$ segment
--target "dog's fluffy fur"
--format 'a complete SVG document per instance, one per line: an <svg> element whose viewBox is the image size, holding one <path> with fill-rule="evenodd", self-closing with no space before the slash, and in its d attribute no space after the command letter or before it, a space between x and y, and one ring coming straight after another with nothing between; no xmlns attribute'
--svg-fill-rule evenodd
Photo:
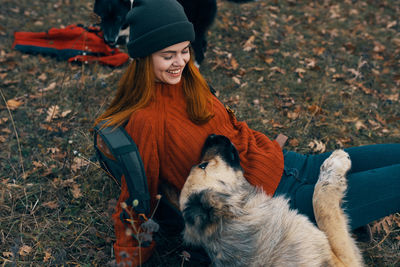
<svg viewBox="0 0 400 267"><path fill-rule="evenodd" d="M276 197L272 198L259 189L249 184L243 175L237 151L227 137L212 135L207 140L203 149L201 163L193 167L180 195L180 207L185 221L184 238L185 242L204 247L215 266L354 266L362 266L362 258L360 253L349 233L346 216L340 207L347 185L345 175L351 165L348 155L342 150L335 151L322 165L319 179L315 187L313 202L316 219L319 228L309 221L307 217L289 209L288 201L283 197Z"/></svg>

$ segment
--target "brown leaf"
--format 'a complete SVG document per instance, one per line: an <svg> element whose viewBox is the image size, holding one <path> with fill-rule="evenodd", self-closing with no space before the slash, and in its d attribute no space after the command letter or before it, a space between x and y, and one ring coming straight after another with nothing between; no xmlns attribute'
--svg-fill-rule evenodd
<svg viewBox="0 0 400 267"><path fill-rule="evenodd" d="M300 78L303 78L304 77L303 74L304 73L307 71L301 68L296 68L295 72L297 73Z"/></svg>
<svg viewBox="0 0 400 267"><path fill-rule="evenodd" d="M392 215L385 217L382 219L377 221L372 225L371 229L373 233L379 233L383 231L385 234L389 234L390 232L390 227L391 227L394 220L394 216Z"/></svg>
<svg viewBox="0 0 400 267"><path fill-rule="evenodd" d="M322 153L326 151L326 145L321 141L315 139L311 141L308 145L308 147L309 147L314 151L312 152Z"/></svg>
<svg viewBox="0 0 400 267"><path fill-rule="evenodd" d="M11 252L6 251L2 252L2 255L7 258L9 258L13 257L13 253Z"/></svg>
<svg viewBox="0 0 400 267"><path fill-rule="evenodd" d="M44 92L52 90L56 88L56 82L53 82L45 88L39 90L39 92Z"/></svg>
<svg viewBox="0 0 400 267"><path fill-rule="evenodd" d="M270 68L271 72L277 72L282 74L286 74L286 71L283 69L276 66L274 67L272 67Z"/></svg>
<svg viewBox="0 0 400 267"><path fill-rule="evenodd" d="M45 251L45 255L43 259L43 262L47 262L48 260L52 258L51 252L49 251Z"/></svg>
<svg viewBox="0 0 400 267"><path fill-rule="evenodd" d="M31 247L27 245L23 245L19 250L19 255L23 256L27 256L32 250L32 247Z"/></svg>
<svg viewBox="0 0 400 267"><path fill-rule="evenodd" d="M265 63L270 64L274 61L274 58L270 57L266 58L265 58L264 62L265 60Z"/></svg>
<svg viewBox="0 0 400 267"><path fill-rule="evenodd" d="M322 108L317 105L313 104L315 105L312 105L308 107L308 111L314 115L316 115L322 113Z"/></svg>
<svg viewBox="0 0 400 267"><path fill-rule="evenodd" d="M58 116L59 110L60 110L58 105L54 105L50 107L47 111L47 116L45 120L46 122L50 122L51 121Z"/></svg>
<svg viewBox="0 0 400 267"><path fill-rule="evenodd" d="M59 130L53 127L52 127L49 125L44 124L40 123L39 125L41 129L43 129L47 131L54 132L59 132Z"/></svg>
<svg viewBox="0 0 400 267"><path fill-rule="evenodd" d="M46 81L47 80L47 76L46 73L43 73L37 78L42 81Z"/></svg>
<svg viewBox="0 0 400 267"><path fill-rule="evenodd" d="M318 48L313 48L313 50L314 54L318 55L318 56L322 54L323 54L326 49L327 48L321 47L316 47Z"/></svg>
<svg viewBox="0 0 400 267"><path fill-rule="evenodd" d="M299 141L295 138L290 140L289 141L289 145L293 147L297 147L299 145Z"/></svg>
<svg viewBox="0 0 400 267"><path fill-rule="evenodd" d="M72 187L71 192L74 198L78 198L82 197L82 194L78 184L73 184Z"/></svg>
<svg viewBox="0 0 400 267"><path fill-rule="evenodd" d="M360 120L358 120L357 122L356 120L355 126L357 130L359 130L363 128L364 129L368 129L364 123Z"/></svg>
<svg viewBox="0 0 400 267"><path fill-rule="evenodd" d="M75 157L73 161L73 164L71 165L71 169L76 172L78 170L88 165L89 163L88 161L79 157Z"/></svg>
<svg viewBox="0 0 400 267"><path fill-rule="evenodd" d="M232 76L233 81L237 84L240 85L241 83L240 79L234 76L233 78Z"/></svg>
<svg viewBox="0 0 400 267"><path fill-rule="evenodd" d="M249 52L250 51L254 49L255 48L257 47L253 44L253 43L255 39L255 37L253 34L245 43L243 46L243 51Z"/></svg>
<svg viewBox="0 0 400 267"><path fill-rule="evenodd" d="M239 65L236 60L236 59L232 57L230 61L230 65L231 65L233 70L236 70L239 66Z"/></svg>
<svg viewBox="0 0 400 267"><path fill-rule="evenodd" d="M8 121L8 118L4 117L5 118L0 118L0 124L4 123Z"/></svg>
<svg viewBox="0 0 400 267"><path fill-rule="evenodd" d="M16 109L24 103L20 100L15 99L11 99L6 102L8 107L10 110L14 110Z"/></svg>
<svg viewBox="0 0 400 267"><path fill-rule="evenodd" d="M294 120L298 118L299 116L299 112L288 112L287 115L288 118L292 120Z"/></svg>
<svg viewBox="0 0 400 267"><path fill-rule="evenodd" d="M375 45L373 49L374 52L377 53L384 52L386 49L387 48L383 45L377 42L374 43Z"/></svg>
<svg viewBox="0 0 400 267"><path fill-rule="evenodd" d="M57 201L49 201L44 203L43 202L42 206L52 209L57 209L59 206Z"/></svg>

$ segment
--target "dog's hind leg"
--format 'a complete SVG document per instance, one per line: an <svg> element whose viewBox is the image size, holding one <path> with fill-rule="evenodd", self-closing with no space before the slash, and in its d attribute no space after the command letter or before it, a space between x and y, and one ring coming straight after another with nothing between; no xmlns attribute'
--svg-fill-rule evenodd
<svg viewBox="0 0 400 267"><path fill-rule="evenodd" d="M354 267L363 265L361 254L349 232L347 217L342 210L341 205L347 186L346 174L351 166L351 162L347 153L342 150L335 150L329 158L325 160L320 169L320 175L314 190L313 201L314 214L319 228L327 235L334 259L338 266L349 266Z"/></svg>

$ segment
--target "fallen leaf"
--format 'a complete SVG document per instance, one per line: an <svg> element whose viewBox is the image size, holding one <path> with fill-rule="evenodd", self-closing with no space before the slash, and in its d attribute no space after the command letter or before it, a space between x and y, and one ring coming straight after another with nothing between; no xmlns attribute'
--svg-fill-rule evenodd
<svg viewBox="0 0 400 267"><path fill-rule="evenodd" d="M59 207L58 202L54 201L50 201L43 203L42 206L52 209L57 209Z"/></svg>
<svg viewBox="0 0 400 267"><path fill-rule="evenodd" d="M239 66L239 65L236 60L236 59L232 57L230 61L230 63L232 67L233 70L236 70Z"/></svg>
<svg viewBox="0 0 400 267"><path fill-rule="evenodd" d="M289 140L289 145L293 147L297 147L299 144L299 143L298 139L294 138L294 139Z"/></svg>
<svg viewBox="0 0 400 267"><path fill-rule="evenodd" d="M43 259L43 262L47 262L50 258L51 259L52 256L51 255L50 251L45 251L45 255Z"/></svg>
<svg viewBox="0 0 400 267"><path fill-rule="evenodd" d="M8 252L4 251L6 252L2 252L2 255L7 258L9 258L13 257L13 253L12 252Z"/></svg>
<svg viewBox="0 0 400 267"><path fill-rule="evenodd" d="M388 25L386 25L387 30L388 29L393 27L397 25L397 21L394 20L394 21L388 23Z"/></svg>
<svg viewBox="0 0 400 267"><path fill-rule="evenodd" d="M308 145L308 147L310 147L313 151L314 152L321 153L325 152L326 148L326 145L321 141L315 139L311 141Z"/></svg>
<svg viewBox="0 0 400 267"><path fill-rule="evenodd" d="M71 165L71 169L76 172L78 170L88 165L89 163L88 161L79 157L75 157L73 161L73 164Z"/></svg>
<svg viewBox="0 0 400 267"><path fill-rule="evenodd" d="M357 130L359 130L363 128L364 129L368 129L364 123L362 121L358 120L357 122L356 120L355 126Z"/></svg>
<svg viewBox="0 0 400 267"><path fill-rule="evenodd" d="M375 45L373 49L374 52L378 53L382 52L386 50L386 47L383 45L377 42L375 42L374 45Z"/></svg>
<svg viewBox="0 0 400 267"><path fill-rule="evenodd" d="M23 104L23 102L19 100L13 99L11 99L6 102L8 107L10 110L14 110L16 109Z"/></svg>
<svg viewBox="0 0 400 267"><path fill-rule="evenodd" d="M38 78L39 80L43 81L47 80L47 76L46 73L42 73Z"/></svg>
<svg viewBox="0 0 400 267"><path fill-rule="evenodd" d="M243 51L249 52L250 51L255 48L257 47L253 44L253 43L255 39L255 37L253 34L245 43L243 46Z"/></svg>
<svg viewBox="0 0 400 267"><path fill-rule="evenodd" d="M27 256L32 250L32 247L31 247L27 245L23 245L19 250L19 255L23 256Z"/></svg>
<svg viewBox="0 0 400 267"><path fill-rule="evenodd" d="M71 192L74 198L80 198L82 195L81 191L78 184L74 184L72 187Z"/></svg>
<svg viewBox="0 0 400 267"><path fill-rule="evenodd" d="M39 92L44 92L52 90L56 88L56 82L52 82L50 85L45 88L39 90Z"/></svg>
<svg viewBox="0 0 400 267"><path fill-rule="evenodd" d="M282 74L286 74L286 71L283 69L276 66L274 67L272 67L270 68L271 72L277 72Z"/></svg>
<svg viewBox="0 0 400 267"><path fill-rule="evenodd" d="M295 73L297 73L300 78L304 78L303 73L304 73L307 71L301 68L296 68Z"/></svg>
<svg viewBox="0 0 400 267"><path fill-rule="evenodd" d="M322 54L323 54L326 49L327 48L321 47L316 47L318 48L313 48L313 50L314 54L318 55L318 56Z"/></svg>
<svg viewBox="0 0 400 267"><path fill-rule="evenodd" d="M265 63L270 64L274 61L274 58L270 57L266 58L265 58L264 62L265 60Z"/></svg>
<svg viewBox="0 0 400 267"><path fill-rule="evenodd" d="M237 84L240 85L241 83L240 79L234 76L233 78L232 76L233 81Z"/></svg>
<svg viewBox="0 0 400 267"><path fill-rule="evenodd" d="M59 107L58 105L54 105L50 107L47 111L47 116L45 120L46 122L50 122L51 121L58 116L59 111Z"/></svg>
<svg viewBox="0 0 400 267"><path fill-rule="evenodd" d="M287 115L288 118L292 120L294 120L298 118L299 116L299 112L288 112Z"/></svg>

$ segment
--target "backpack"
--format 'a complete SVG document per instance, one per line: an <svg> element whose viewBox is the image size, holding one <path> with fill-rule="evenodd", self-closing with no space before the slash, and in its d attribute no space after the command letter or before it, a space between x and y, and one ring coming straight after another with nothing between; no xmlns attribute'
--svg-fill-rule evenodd
<svg viewBox="0 0 400 267"><path fill-rule="evenodd" d="M105 122L101 122L94 127L94 146L97 158L102 169L113 178L121 185L121 178L124 174L129 193L129 198L125 201L128 206L132 206L135 212L138 214L150 215L150 196L146 177L142 161L137 146L125 129L124 125L117 127L111 126L107 127L103 127ZM97 141L98 135L100 136L111 153L114 158L111 158L102 150ZM120 216L122 220L129 219L128 215L124 210ZM131 204L135 202L135 206Z"/></svg>

